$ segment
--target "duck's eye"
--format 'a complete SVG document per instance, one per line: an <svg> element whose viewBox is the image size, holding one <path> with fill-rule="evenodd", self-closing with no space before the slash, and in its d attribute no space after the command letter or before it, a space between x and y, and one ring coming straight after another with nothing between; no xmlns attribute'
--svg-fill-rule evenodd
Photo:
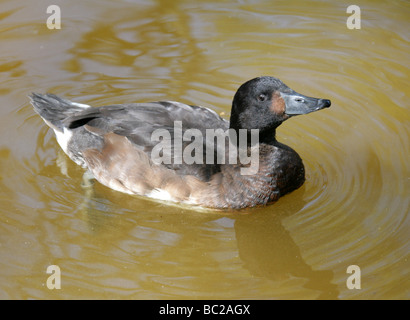
<svg viewBox="0 0 410 320"><path fill-rule="evenodd" d="M304 103L306 101L302 98L298 97L299 98L295 98L295 101L300 103Z"/></svg>
<svg viewBox="0 0 410 320"><path fill-rule="evenodd" d="M262 101L260 102L266 101L266 97L267 99L266 95L262 94L258 95L258 101Z"/></svg>

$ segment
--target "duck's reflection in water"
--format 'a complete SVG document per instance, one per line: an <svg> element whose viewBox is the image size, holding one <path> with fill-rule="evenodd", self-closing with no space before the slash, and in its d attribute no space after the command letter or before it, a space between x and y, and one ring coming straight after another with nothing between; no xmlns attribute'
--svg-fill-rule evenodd
<svg viewBox="0 0 410 320"><path fill-rule="evenodd" d="M289 206L271 206L263 212L257 214L241 215L235 219L235 230L239 254L240 258L244 263L245 268L253 275L275 281L285 281L292 278L302 278L307 280L302 287L314 290L319 291L318 299L333 299L337 298L338 293L336 285L332 284L333 272L326 270L314 270L305 262L298 246L284 226L282 220L294 213L299 211L305 204L303 200L294 202Z"/></svg>

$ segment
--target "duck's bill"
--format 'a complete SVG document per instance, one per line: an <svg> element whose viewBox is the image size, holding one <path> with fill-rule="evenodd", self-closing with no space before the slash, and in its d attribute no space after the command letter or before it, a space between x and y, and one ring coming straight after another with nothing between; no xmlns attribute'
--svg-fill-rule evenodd
<svg viewBox="0 0 410 320"><path fill-rule="evenodd" d="M330 107L331 101L327 99L319 99L305 96L294 92L290 94L280 92L281 95L285 102L285 113L290 116L306 114L326 108Z"/></svg>

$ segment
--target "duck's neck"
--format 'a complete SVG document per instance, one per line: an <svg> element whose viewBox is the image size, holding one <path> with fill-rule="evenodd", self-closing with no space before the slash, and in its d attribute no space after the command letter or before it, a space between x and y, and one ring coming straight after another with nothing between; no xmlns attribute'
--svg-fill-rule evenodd
<svg viewBox="0 0 410 320"><path fill-rule="evenodd" d="M247 136L246 143L248 147L250 147L256 144L256 143L269 145L273 146L277 145L276 134L276 128L272 128L264 130L250 129L246 129L247 131ZM237 146L241 145L241 143L240 139L242 136L240 133L241 129L236 128L231 126L230 129L231 130L233 129L236 133L236 137L238 137L237 142Z"/></svg>
<svg viewBox="0 0 410 320"><path fill-rule="evenodd" d="M273 145L277 145L276 134L276 128L271 128L273 129L269 129L262 131L259 132L259 142L265 144L275 146Z"/></svg>
<svg viewBox="0 0 410 320"><path fill-rule="evenodd" d="M283 121L277 119L273 121L261 121L255 119L255 115L245 114L239 111L242 109L233 101L232 108L232 112L230 117L230 121L229 128L236 131L236 136L239 137L240 135L240 131L244 129L247 130L247 143L249 147L253 144L250 138L252 137L252 132L259 131L258 138L258 142L261 143L273 146L277 144L276 137L276 129Z"/></svg>

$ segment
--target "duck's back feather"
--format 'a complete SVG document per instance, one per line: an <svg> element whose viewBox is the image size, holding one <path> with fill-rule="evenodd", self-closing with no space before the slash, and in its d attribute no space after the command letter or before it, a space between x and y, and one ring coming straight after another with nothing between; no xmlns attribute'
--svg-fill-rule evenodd
<svg viewBox="0 0 410 320"><path fill-rule="evenodd" d="M178 162L174 158L180 155L174 149L175 125L180 120L182 137L188 129L199 130L203 138L203 150L207 150L206 129L217 129L228 130L229 122L221 117L213 111L202 107L191 106L176 102L161 101L161 102L115 105L84 109L70 116L63 120L64 126L74 132L81 131L81 136L84 136L84 128L95 135L102 137L110 133L125 137L138 149L155 161L159 161L152 153L153 148L160 142L152 138L155 130L163 130L169 133L170 139L169 143L170 149L165 149L161 152L170 152L171 162L161 163L167 168L178 171L179 175L192 175L204 181L208 181L213 174L220 171L220 167L215 159L214 165L206 165L205 153L202 162L188 165L182 159ZM191 136L191 140L183 141L182 150L195 139ZM78 149L76 145L71 144L73 149ZM214 150L215 158L218 153ZM82 142L77 140L77 145ZM167 158L163 153L162 158ZM218 147L215 143L213 148Z"/></svg>

